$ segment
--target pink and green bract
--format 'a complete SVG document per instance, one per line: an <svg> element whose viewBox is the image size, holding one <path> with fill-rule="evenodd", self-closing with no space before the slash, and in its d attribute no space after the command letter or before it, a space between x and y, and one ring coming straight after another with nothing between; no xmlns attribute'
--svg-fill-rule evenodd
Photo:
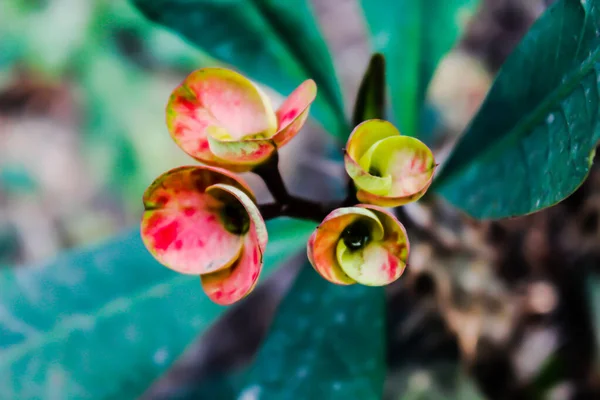
<svg viewBox="0 0 600 400"><path fill-rule="evenodd" d="M186 153L205 164L222 167L239 172L250 170L257 165L264 163L277 149L284 145L298 133L306 121L310 107L316 96L316 83L312 80L306 80L286 99L278 110L274 111L269 99L262 90L245 77L233 71L220 68L204 68L191 73L173 92L167 106L167 125L173 139Z"/></svg>
<svg viewBox="0 0 600 400"><path fill-rule="evenodd" d="M388 121L374 119L366 121L358 125L349 137L344 159L346 171L353 180L358 190L357 195L358 200L364 203L373 204L386 207L397 207L417 200L424 195L432 182L436 164L431 150L423 143L417 139L407 136L401 136L399 131Z"/></svg>
<svg viewBox="0 0 600 400"><path fill-rule="evenodd" d="M401 276L405 268L409 252L409 244L405 230L401 223L387 210L376 206L360 204L356 206L336 209L327 216L311 236L307 246L308 257L315 270L324 278L335 284L346 285L358 283L370 286L382 286L393 282Z"/></svg>
<svg viewBox="0 0 600 400"><path fill-rule="evenodd" d="M159 262L180 273L200 275L202 286L213 302L224 305L232 304L247 295L255 287L262 268L262 260L268 238L265 224L255 204L254 195L246 184L233 174L220 168L205 166L187 166L171 170L158 177L145 192L143 199L145 210L141 225L142 239L148 249Z"/></svg>

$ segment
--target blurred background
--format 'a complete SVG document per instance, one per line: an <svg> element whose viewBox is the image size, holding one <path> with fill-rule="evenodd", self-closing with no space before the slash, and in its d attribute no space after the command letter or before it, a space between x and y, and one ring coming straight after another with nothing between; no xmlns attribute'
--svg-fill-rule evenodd
<svg viewBox="0 0 600 400"><path fill-rule="evenodd" d="M171 140L166 129L163 110L171 90L193 69L219 64L172 33L145 20L126 0L0 0L0 269L41 263L68 249L96 243L138 223L142 209L141 194L154 177L168 168L193 163ZM385 397L413 399L473 398L512 399L600 399L598 344L600 336L600 280L593 278L600 262L600 177L595 164L589 179L574 195L552 209L514 220L480 223L471 221L431 196L401 211L409 223L413 251L406 277L388 289L388 361L390 372ZM484 0L478 13L468 21L467 34L437 70L429 95L439 115L441 126L426 138L442 161L481 103L500 65L550 0ZM259 344L280 297L298 268L292 265L259 289L258 295L232 310L144 396L148 398L172 398L172 393L187 382L200 382L209 370L229 371L247 363ZM335 61L349 113L369 57L366 29L355 0L313 0L313 5ZM344 171L331 155L331 139L311 123L284 151L282 170L291 190L315 198L329 198L343 183ZM269 197L258 181L249 176L261 199ZM313 180L318 172L330 177L337 184ZM252 328L245 329L249 316L254 317ZM458 369L465 381L453 379Z"/></svg>

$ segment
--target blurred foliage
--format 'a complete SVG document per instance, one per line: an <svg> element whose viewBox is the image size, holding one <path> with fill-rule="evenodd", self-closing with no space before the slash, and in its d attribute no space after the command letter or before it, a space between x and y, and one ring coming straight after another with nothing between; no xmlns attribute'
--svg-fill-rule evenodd
<svg viewBox="0 0 600 400"><path fill-rule="evenodd" d="M389 72L387 78L390 91L390 100L394 119L403 135L419 136L422 130L421 122L427 89L439 62L456 43L465 28L469 18L476 10L479 0L397 0L381 1L361 0L362 7L371 32L371 44L375 51L382 52L386 59Z"/></svg>
<svg viewBox="0 0 600 400"><path fill-rule="evenodd" d="M64 255L44 265L0 272L0 358L0 399L48 398L54 393L61 398L136 398L178 357L190 341L207 329L227 308L212 303L200 290L198 277L178 274L159 265L145 249L137 229L97 247ZM266 253L262 280L304 246L315 224L286 218L269 221L267 226L271 237Z"/></svg>
<svg viewBox="0 0 600 400"><path fill-rule="evenodd" d="M0 228L12 235L2 242L16 244L33 234L31 230L40 221L29 211L31 221L9 230L10 219L19 218L12 208L28 194L27 202L48 220L45 236L55 236L43 251L27 250L15 256L13 250L3 245L0 257L21 263L37 261L42 257L54 255L61 247L87 243L136 222L141 210L140 194L156 175L166 169L193 161L180 152L167 133L162 112L170 92L192 69L217 63L175 35L150 23L126 1L100 0L84 2L78 0L0 1L0 99L0 112L7 122L0 130L0 142L7 153L0 152L0 198L5 197L9 222L0 222ZM52 148L40 153L39 140L43 137L52 142ZM68 140L69 146L61 145L59 141ZM56 96L61 96L65 101L57 101Z"/></svg>
<svg viewBox="0 0 600 400"><path fill-rule="evenodd" d="M266 398L287 399L297 398L306 399L320 398L337 399L359 398L366 399L381 399L386 370L385 362L384 291L380 288L372 288L359 285L344 286L334 285L323 279L306 263L279 309L268 336L244 381L240 396L247 392L254 392Z"/></svg>

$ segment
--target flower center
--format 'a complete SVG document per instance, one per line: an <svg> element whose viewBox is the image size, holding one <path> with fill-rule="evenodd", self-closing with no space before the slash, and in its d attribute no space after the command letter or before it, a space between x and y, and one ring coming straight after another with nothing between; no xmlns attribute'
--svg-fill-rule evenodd
<svg viewBox="0 0 600 400"><path fill-rule="evenodd" d="M227 203L223 208L221 212L221 216L225 229L230 232L237 235L242 235L249 231L250 224L250 220L246 210L242 205L234 203Z"/></svg>
<svg viewBox="0 0 600 400"><path fill-rule="evenodd" d="M371 231L370 226L368 222L364 220L359 220L354 222L345 228L341 235L341 238L348 249L353 250L357 250L362 248L366 246L371 239Z"/></svg>
<svg viewBox="0 0 600 400"><path fill-rule="evenodd" d="M381 177L382 176L380 170L373 166L371 166L368 171L370 175L377 177Z"/></svg>

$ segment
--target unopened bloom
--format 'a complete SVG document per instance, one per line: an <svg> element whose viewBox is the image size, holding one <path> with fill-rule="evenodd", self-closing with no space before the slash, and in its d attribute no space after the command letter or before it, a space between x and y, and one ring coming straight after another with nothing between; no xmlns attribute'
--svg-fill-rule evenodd
<svg viewBox="0 0 600 400"><path fill-rule="evenodd" d="M167 125L173 139L186 153L205 164L223 167L233 171L247 171L267 160L276 149L284 145L296 135L304 124L308 116L310 106L316 96L316 83L312 80L306 80L288 97L277 111L273 110L270 100L258 87L245 77L231 70L219 68L203 68L192 73L173 91L167 106Z"/></svg>
<svg viewBox="0 0 600 400"><path fill-rule="evenodd" d="M321 276L333 283L344 285L358 283L370 286L380 286L389 284L398 279L404 271L409 252L409 244L405 230L401 223L388 211L380 207L369 205L357 205L357 206L337 209L330 213L322 222L309 239L307 250L308 257L312 265Z"/></svg>
<svg viewBox="0 0 600 400"><path fill-rule="evenodd" d="M262 268L264 253L267 241L267 232L265 224L255 204L255 198L249 187L239 178L225 170L206 166L187 166L171 170L158 177L147 189L143 198L145 210L141 224L141 233L144 244L157 260L166 266L180 273L200 275L202 287L210 299L219 304L226 305L236 302L248 294L255 286Z"/></svg>
<svg viewBox="0 0 600 400"><path fill-rule="evenodd" d="M386 207L397 207L418 200L427 190L431 184L436 166L433 154L427 146L417 139L407 136L401 136L399 131L389 122L375 119L366 121L358 125L354 130L348 140L345 155L345 168L357 187L357 198L364 203L374 204Z"/></svg>

